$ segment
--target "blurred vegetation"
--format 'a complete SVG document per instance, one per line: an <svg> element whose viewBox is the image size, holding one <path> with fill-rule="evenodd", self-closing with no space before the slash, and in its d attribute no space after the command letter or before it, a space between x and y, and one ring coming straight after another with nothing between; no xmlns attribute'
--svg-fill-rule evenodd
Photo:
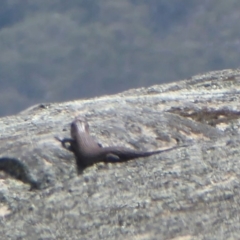
<svg viewBox="0 0 240 240"><path fill-rule="evenodd" d="M131 88L145 86L183 79L205 71L239 67L240 57L239 51L240 47L239 15L240 1L234 0L214 0L210 1L186 0L181 1L175 0L170 1L166 0L67 0L1 0L0 13L0 116L15 113L33 104L43 102L52 102L76 99L114 93Z"/></svg>

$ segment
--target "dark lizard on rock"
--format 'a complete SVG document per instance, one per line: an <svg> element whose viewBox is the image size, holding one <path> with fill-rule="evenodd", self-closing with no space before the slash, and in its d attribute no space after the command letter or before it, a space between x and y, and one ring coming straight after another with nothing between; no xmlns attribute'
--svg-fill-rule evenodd
<svg viewBox="0 0 240 240"><path fill-rule="evenodd" d="M99 144L90 136L89 131L89 126L85 119L78 116L71 124L71 138L66 138L62 139L55 137L57 140L61 142L63 147L73 152L76 158L78 166L85 167L92 165L99 162L122 162L137 158L143 157L147 157L152 155L173 150L181 147L185 147L186 145L172 147L167 149L146 152L142 151L138 151L123 147L114 146L110 147L103 147Z"/></svg>

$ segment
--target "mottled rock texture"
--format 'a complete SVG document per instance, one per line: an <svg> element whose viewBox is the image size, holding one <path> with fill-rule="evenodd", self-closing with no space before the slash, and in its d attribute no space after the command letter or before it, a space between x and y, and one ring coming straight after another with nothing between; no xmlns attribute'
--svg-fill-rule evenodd
<svg viewBox="0 0 240 240"><path fill-rule="evenodd" d="M224 70L195 76L190 79L169 84L152 86L148 88L134 89L115 95L62 103L41 104L28 109L14 116L0 118L0 181L0 234L3 239L134 239L170 239L179 240L202 239L238 239L240 235L240 184L240 139L239 135L240 115L240 70ZM78 173L73 153L64 149L54 137L70 137L70 122L78 115L85 116L90 126L90 133L102 146L119 145L140 150L154 150L184 144L190 146L146 158L142 158L123 163L111 164L99 163Z"/></svg>

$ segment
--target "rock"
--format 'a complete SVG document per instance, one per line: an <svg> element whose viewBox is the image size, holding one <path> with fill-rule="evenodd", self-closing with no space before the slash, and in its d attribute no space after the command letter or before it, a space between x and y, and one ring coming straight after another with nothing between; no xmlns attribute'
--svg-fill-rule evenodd
<svg viewBox="0 0 240 240"><path fill-rule="evenodd" d="M188 80L146 88L134 89L114 95L62 103L36 105L16 115L0 118L0 170L0 235L6 239L156 239L237 239L240 234L240 227L238 211L240 200L239 178L240 172L240 140L239 136L240 100L240 70L223 70L195 76ZM139 150L154 150L188 143L187 147L160 154L123 163L111 164L100 163L86 169L80 175L77 171L74 155L62 147L55 137L70 137L70 123L77 115L83 115L89 122L91 135L104 146L120 145Z"/></svg>

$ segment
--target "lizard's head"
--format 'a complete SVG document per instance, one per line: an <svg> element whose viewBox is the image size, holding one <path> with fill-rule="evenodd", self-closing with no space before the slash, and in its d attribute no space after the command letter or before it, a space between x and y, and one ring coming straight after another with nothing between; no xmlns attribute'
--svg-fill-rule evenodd
<svg viewBox="0 0 240 240"><path fill-rule="evenodd" d="M76 136L76 134L77 134L81 132L85 132L89 133L89 126L85 119L86 118L80 117L76 117L72 123L71 124L71 136L74 140Z"/></svg>

